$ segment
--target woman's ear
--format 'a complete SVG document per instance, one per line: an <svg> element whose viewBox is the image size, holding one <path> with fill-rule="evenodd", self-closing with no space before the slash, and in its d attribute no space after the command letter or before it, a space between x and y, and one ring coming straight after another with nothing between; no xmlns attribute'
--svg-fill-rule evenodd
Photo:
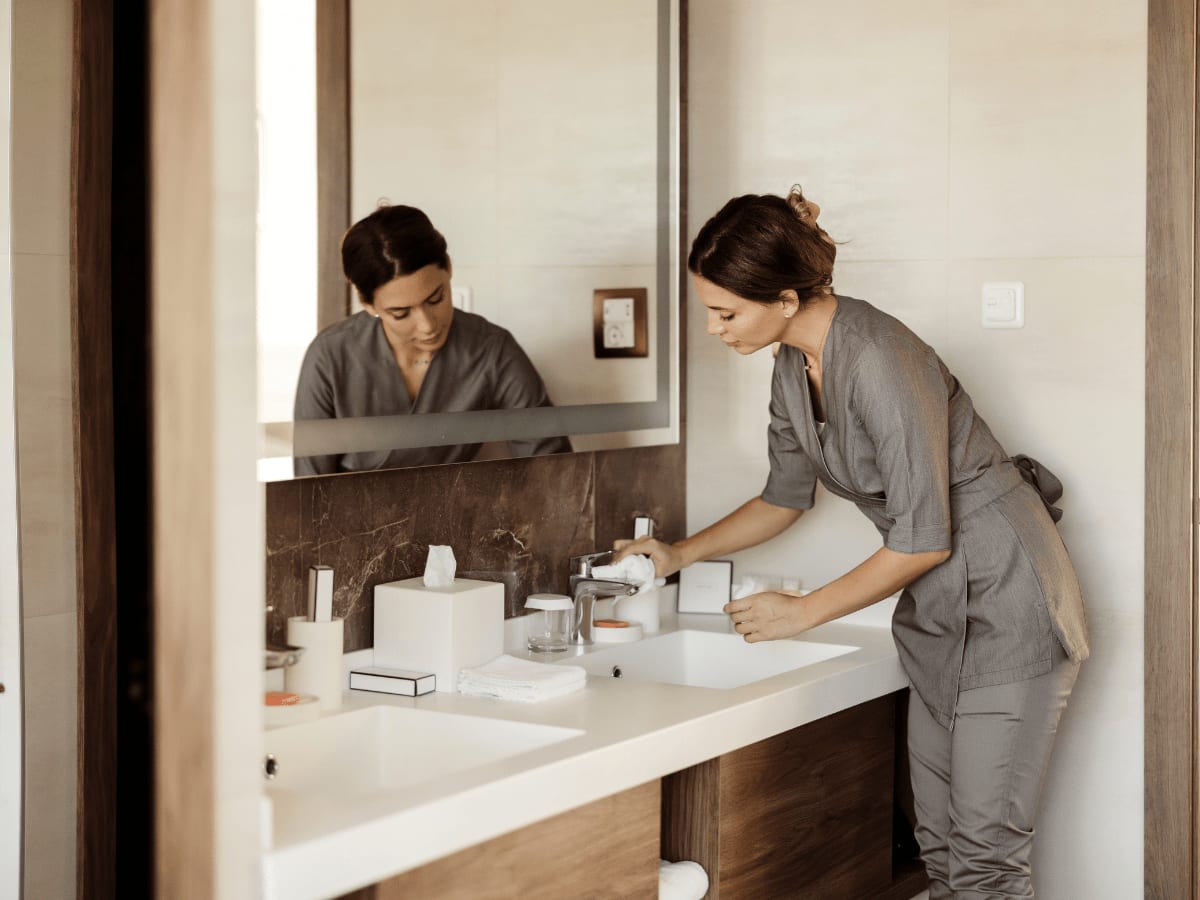
<svg viewBox="0 0 1200 900"><path fill-rule="evenodd" d="M785 318L791 318L798 311L800 304L798 294L794 289L787 289L780 292L778 301L781 306L781 310Z"/></svg>

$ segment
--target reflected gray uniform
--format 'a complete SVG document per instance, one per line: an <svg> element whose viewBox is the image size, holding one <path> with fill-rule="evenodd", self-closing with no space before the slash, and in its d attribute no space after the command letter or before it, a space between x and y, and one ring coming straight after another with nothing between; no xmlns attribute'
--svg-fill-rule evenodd
<svg viewBox="0 0 1200 900"><path fill-rule="evenodd" d="M364 310L323 330L308 347L300 372L293 411L299 429L303 420L367 417L552 406L544 385L531 361L509 332L478 315L455 310L448 338L431 362L415 400L410 399L404 380L378 319ZM296 458L296 476L384 468L465 462L474 458L481 445L473 444ZM514 457L571 451L569 442L563 437L509 442Z"/></svg>
<svg viewBox="0 0 1200 900"><path fill-rule="evenodd" d="M771 505L810 509L818 480L832 493L850 500L874 523L888 548L905 553L951 550L949 559L909 585L901 594L891 626L901 661L921 702L911 702L909 747L918 815L917 837L930 878L930 898L1033 897L1029 873L1034 811L1058 721L1080 663L1089 653L1081 593L1071 561L1039 494L1024 479L973 407L970 397L934 352L899 321L857 298L839 297L823 350L822 400L827 424L818 434L801 350L783 346L774 366L769 437L770 474L762 496Z"/></svg>

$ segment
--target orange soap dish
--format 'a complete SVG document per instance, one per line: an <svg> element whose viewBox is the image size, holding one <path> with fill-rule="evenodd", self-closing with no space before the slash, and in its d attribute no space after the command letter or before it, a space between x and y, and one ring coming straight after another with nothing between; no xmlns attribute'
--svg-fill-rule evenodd
<svg viewBox="0 0 1200 900"><path fill-rule="evenodd" d="M640 640L643 636L643 629L640 624L618 619L598 619L593 622L592 637L594 643L624 643Z"/></svg>

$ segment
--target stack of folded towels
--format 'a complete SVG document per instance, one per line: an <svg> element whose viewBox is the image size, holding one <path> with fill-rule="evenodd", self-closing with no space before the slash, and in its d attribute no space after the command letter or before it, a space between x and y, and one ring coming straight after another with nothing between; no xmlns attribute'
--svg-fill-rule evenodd
<svg viewBox="0 0 1200 900"><path fill-rule="evenodd" d="M564 695L582 688L586 681L586 671L578 666L550 664L524 660L504 654L478 667L460 670L457 690L463 694L526 702L535 702Z"/></svg>

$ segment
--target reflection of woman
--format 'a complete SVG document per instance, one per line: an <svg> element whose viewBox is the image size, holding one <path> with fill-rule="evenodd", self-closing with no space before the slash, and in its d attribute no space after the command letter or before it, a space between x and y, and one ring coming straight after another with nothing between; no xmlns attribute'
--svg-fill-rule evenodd
<svg viewBox="0 0 1200 900"><path fill-rule="evenodd" d="M383 206L350 228L341 242L344 272L359 294L364 310L322 331L309 346L300 373L294 409L296 422L305 420L551 406L541 377L511 334L480 316L453 309L450 293L451 265L445 240L422 211L407 206ZM473 459L480 447L476 444L296 458L296 475L324 474L349 470L461 462ZM514 456L570 451L570 445L563 437L542 440L509 442Z"/></svg>
<svg viewBox="0 0 1200 900"><path fill-rule="evenodd" d="M731 601L726 607L736 630L750 642L788 638L903 590L893 618L894 640L915 694L909 706L909 754L917 817L916 834L931 882L930 897L1031 897L1030 861L1036 805L1060 717L1089 647L1076 573L1041 496L1025 479L974 409L971 399L933 350L901 323L867 303L831 292L835 245L817 224L819 209L794 188L788 198L748 195L732 200L700 230L688 259L699 299L708 309L708 332L743 356L781 342L774 368L769 429L770 474L763 494L706 529L672 546L648 539L622 544L622 553L650 553L661 576L692 563L762 543L785 530L813 505L816 482L858 506L883 537L883 547L847 574L806 596L778 590Z"/></svg>

